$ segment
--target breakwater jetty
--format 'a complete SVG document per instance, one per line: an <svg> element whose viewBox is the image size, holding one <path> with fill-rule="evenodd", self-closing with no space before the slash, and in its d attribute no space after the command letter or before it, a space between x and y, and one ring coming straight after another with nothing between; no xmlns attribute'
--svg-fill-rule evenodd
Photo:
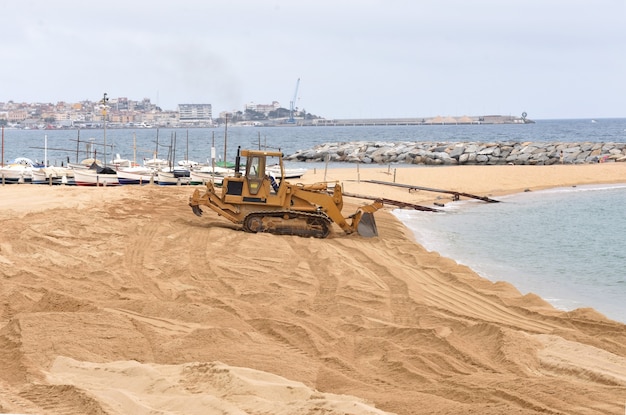
<svg viewBox="0 0 626 415"><path fill-rule="evenodd" d="M605 162L626 162L626 143L609 143L587 142L580 143L562 142L438 142L372 142L358 141L356 142L325 143L306 150L301 150L284 158L291 161L316 162L339 162L377 164L399 163L425 165L504 165L508 164L519 165L582 164Z"/></svg>
<svg viewBox="0 0 626 415"><path fill-rule="evenodd" d="M293 125L324 126L381 126L434 125L460 125L505 124L534 124L534 121L527 118L524 112L521 117L516 116L494 115L472 116L463 116L457 117L445 116L414 118L349 119L327 119L299 120Z"/></svg>

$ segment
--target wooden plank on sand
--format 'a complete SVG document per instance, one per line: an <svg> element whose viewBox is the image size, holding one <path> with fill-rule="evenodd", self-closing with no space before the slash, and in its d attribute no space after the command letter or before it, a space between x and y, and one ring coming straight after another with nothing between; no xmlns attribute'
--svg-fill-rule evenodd
<svg viewBox="0 0 626 415"><path fill-rule="evenodd" d="M409 208L420 211L439 212L440 210L433 208L406 202L390 199L371 196L355 194L346 192L342 192L343 196L352 197L370 200L377 200L381 201L384 205L392 205L397 206L403 208Z"/></svg>
<svg viewBox="0 0 626 415"><path fill-rule="evenodd" d="M408 188L409 191L414 190L419 190L442 193L450 194L454 194L454 200L458 200L461 196L475 199L482 200L489 203L497 203L500 201L484 196L480 196L468 193L450 190L432 188L420 186L405 184L382 181L376 180L362 180L365 182L384 185L397 187Z"/></svg>

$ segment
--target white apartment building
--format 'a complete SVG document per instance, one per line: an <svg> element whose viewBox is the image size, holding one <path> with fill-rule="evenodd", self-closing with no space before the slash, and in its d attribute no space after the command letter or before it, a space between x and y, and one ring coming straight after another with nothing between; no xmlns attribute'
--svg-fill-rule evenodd
<svg viewBox="0 0 626 415"><path fill-rule="evenodd" d="M178 107L179 119L180 123L185 124L212 124L212 104L179 104Z"/></svg>
<svg viewBox="0 0 626 415"><path fill-rule="evenodd" d="M276 110L281 107L278 101L274 101L270 104L259 104L252 102L249 103L245 105L245 109L257 112L262 113L267 116L270 112L271 112Z"/></svg>

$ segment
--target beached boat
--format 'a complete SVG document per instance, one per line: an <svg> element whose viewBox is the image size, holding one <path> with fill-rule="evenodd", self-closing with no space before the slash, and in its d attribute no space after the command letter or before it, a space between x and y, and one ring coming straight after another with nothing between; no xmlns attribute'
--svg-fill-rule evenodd
<svg viewBox="0 0 626 415"><path fill-rule="evenodd" d="M306 173L308 169L304 168L284 168L285 179L299 178ZM273 175L277 178L280 178L281 174L281 170L279 165L273 165L266 168L266 173L269 175Z"/></svg>
<svg viewBox="0 0 626 415"><path fill-rule="evenodd" d="M156 170L167 168L170 164L171 163L167 160L154 157L155 158L149 159L144 159L143 162L144 167Z"/></svg>
<svg viewBox="0 0 626 415"><path fill-rule="evenodd" d="M194 185L203 184L210 182L217 186L221 186L224 178L224 175L216 173L213 173L209 171L202 171L190 170L190 184Z"/></svg>
<svg viewBox="0 0 626 415"><path fill-rule="evenodd" d="M205 184L212 181L216 186L221 186L224 177L231 176L235 174L235 169L226 167L203 165L198 165L190 170L190 184Z"/></svg>
<svg viewBox="0 0 626 415"><path fill-rule="evenodd" d="M27 158L21 157L15 159L9 164L0 168L0 183L30 183L32 180L32 172L34 169L34 165L33 161Z"/></svg>
<svg viewBox="0 0 626 415"><path fill-rule="evenodd" d="M95 164L88 169L74 169L74 181L77 186L113 186L120 185L116 171L108 167L100 167Z"/></svg>
<svg viewBox="0 0 626 415"><path fill-rule="evenodd" d="M233 168L228 168L216 166L204 165L198 165L191 169L195 171L196 171L212 173L224 176L233 175L235 174L235 169Z"/></svg>
<svg viewBox="0 0 626 415"><path fill-rule="evenodd" d="M81 169L89 169L94 163L98 166L102 167L103 165L102 161L97 159L91 158L86 158L77 163L75 163L71 162L67 164L68 167L74 170Z"/></svg>
<svg viewBox="0 0 626 415"><path fill-rule="evenodd" d="M156 171L139 166L137 167L133 167L125 168L117 170L117 174L118 180L121 185L140 185L154 183L157 179Z"/></svg>
<svg viewBox="0 0 626 415"><path fill-rule="evenodd" d="M235 167L235 163L233 162L231 162L219 160L220 161L215 161L215 166L218 167L230 169L234 169Z"/></svg>
<svg viewBox="0 0 626 415"><path fill-rule="evenodd" d="M190 160L181 160L177 162L177 165L180 167L188 169L192 169L199 165L200 164L196 161Z"/></svg>
<svg viewBox="0 0 626 415"><path fill-rule="evenodd" d="M52 166L50 167L44 167L32 170L32 183L35 184L74 184L74 170L66 167L56 167Z"/></svg>
<svg viewBox="0 0 626 415"><path fill-rule="evenodd" d="M157 176L159 185L181 185L190 183L190 170L186 169L164 169L158 171Z"/></svg>
<svg viewBox="0 0 626 415"><path fill-rule="evenodd" d="M128 159L121 158L120 154L116 154L116 158L112 159L109 164L113 169L119 170L125 168L129 168L137 166L137 164Z"/></svg>

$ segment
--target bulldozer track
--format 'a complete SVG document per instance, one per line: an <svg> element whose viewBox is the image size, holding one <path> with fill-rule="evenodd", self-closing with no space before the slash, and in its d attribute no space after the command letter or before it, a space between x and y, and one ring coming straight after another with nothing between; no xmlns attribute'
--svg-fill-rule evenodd
<svg viewBox="0 0 626 415"><path fill-rule="evenodd" d="M31 401L24 397L19 396L18 390L10 386L0 379L0 413L16 412L25 413L40 413L42 408L36 405Z"/></svg>
<svg viewBox="0 0 626 415"><path fill-rule="evenodd" d="M263 211L251 212L244 218L243 225L243 229L247 232L255 233L264 232L280 235L293 235L305 237L325 238L329 235L332 223L329 217L323 213L316 213L300 212L289 210L282 210L278 211Z"/></svg>
<svg viewBox="0 0 626 415"><path fill-rule="evenodd" d="M104 415L107 413L102 407L98 401L82 390L74 386L66 385L34 385L20 393L20 397L34 403L43 409L44 413L58 415Z"/></svg>

